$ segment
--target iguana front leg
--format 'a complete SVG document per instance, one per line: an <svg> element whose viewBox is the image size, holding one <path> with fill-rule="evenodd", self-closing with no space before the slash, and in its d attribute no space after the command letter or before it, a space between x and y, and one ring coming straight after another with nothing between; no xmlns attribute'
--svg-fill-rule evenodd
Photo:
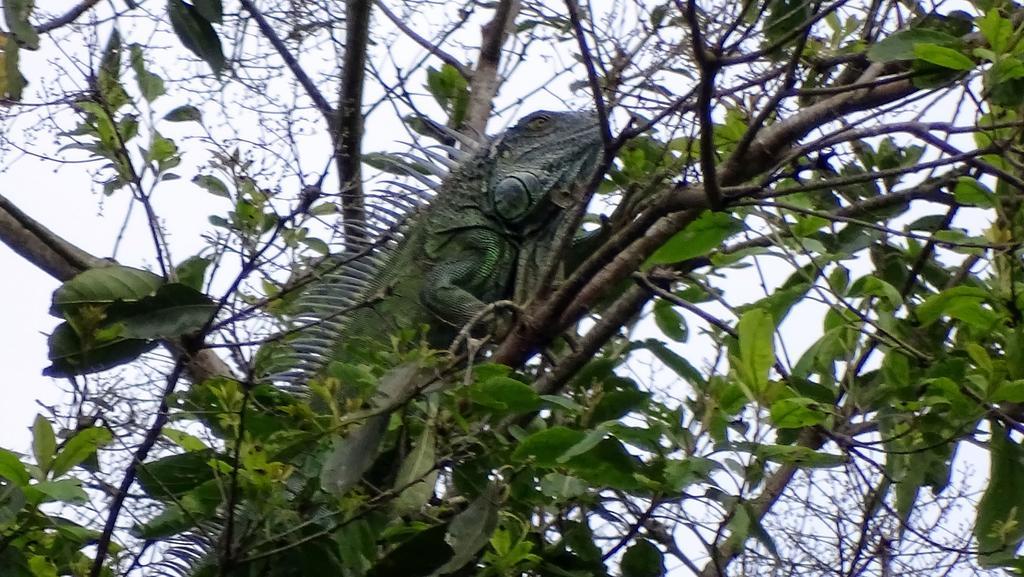
<svg viewBox="0 0 1024 577"><path fill-rule="evenodd" d="M497 232L484 227L474 227L451 233L447 241L436 248L436 262L426 270L420 294L421 303L441 320L454 327L461 328L485 308L487 303L505 298L516 263L516 247Z"/></svg>

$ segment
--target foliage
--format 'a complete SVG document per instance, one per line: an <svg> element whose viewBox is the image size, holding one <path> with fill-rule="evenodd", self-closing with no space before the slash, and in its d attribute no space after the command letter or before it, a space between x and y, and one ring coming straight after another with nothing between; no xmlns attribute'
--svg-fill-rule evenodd
<svg viewBox="0 0 1024 577"><path fill-rule="evenodd" d="M6 134L3 155L30 148L73 167L85 162L104 202L128 201L145 222L123 264L85 254L0 198L0 239L63 283L53 294L49 376L68 380L73 400L35 419L31 455L0 448L0 568L17 577L153 574L282 577L322 573L350 577L477 575L593 576L990 573L1022 569L1023 491L1024 318L1022 122L1024 55L1020 9L1010 2L975 0L952 12L921 2L635 2L469 3L459 10L429 2L130 2L126 7L87 2L65 15L24 0L5 0L0 82L7 126L34 119L57 147ZM563 252L490 339L470 330L452 351L429 351L415 326L377 346L348 341L323 376L294 391L257 378L294 331L295 297L327 267L367 245L355 220L386 229L445 168L460 142L517 115L531 108L594 108L608 124L604 173L566 202L589 207L572 242L546 239ZM180 251L175 226L196 213L208 220L201 250ZM443 144L423 157L362 149L410 140ZM24 64L35 52L58 55L57 44L84 50L44 69ZM408 395L388 385L403 369L430 380ZM575 99L554 107L544 90Z"/></svg>

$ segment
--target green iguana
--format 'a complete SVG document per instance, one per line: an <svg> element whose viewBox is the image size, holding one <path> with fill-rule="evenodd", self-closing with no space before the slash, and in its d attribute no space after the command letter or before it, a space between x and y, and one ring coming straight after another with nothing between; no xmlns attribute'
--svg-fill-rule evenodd
<svg viewBox="0 0 1024 577"><path fill-rule="evenodd" d="M453 167L426 206L411 210L396 231L383 232L336 258L333 268L321 273L297 300L298 326L290 343L289 369L269 377L280 389L309 393L308 384L321 379L334 359L344 361L353 348L389 348L393 334L426 328L426 343L433 348L447 348L465 324L473 320L491 303L529 292L529 269L547 261L550 243L566 209L578 201L572 194L592 177L602 146L597 117L591 112L538 112L528 115L498 137L485 141ZM295 526L295 533L282 541L304 543L310 538L297 527L316 532L335 515L338 500L358 484L376 460L398 397L404 402L422 384L423 375L415 362L395 366L377 378L377 391L368 398L347 398L349 409L353 402L371 406L368 414L346 428L326 458L291 457L297 468L287 481L296 493L280 504L259 503L236 506L231 530L221 517L203 521L200 531L182 537L165 559L165 564L191 576L260 574L266 577L302 576L302 566L268 560L238 572L216 567L219 560L212 552L227 547L236 552L278 546L275 540Z"/></svg>
<svg viewBox="0 0 1024 577"><path fill-rule="evenodd" d="M523 272L542 264L540 258L560 221L559 213L574 202L570 194L591 176L602 147L596 114L588 112L537 112L530 114L452 169L429 205L411 215L400 242L365 249L361 255L351 256L313 285L300 300L301 320L310 324L290 345L298 352L292 367L278 378L298 386L318 373L332 357L340 343L367 339L384 343L403 329L429 328L426 339L433 348L447 348L459 331L485 308L486 304L529 292Z"/></svg>

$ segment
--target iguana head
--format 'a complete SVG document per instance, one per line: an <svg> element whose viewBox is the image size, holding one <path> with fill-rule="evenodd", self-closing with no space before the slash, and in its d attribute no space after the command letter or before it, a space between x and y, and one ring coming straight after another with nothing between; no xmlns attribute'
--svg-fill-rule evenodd
<svg viewBox="0 0 1024 577"><path fill-rule="evenodd" d="M491 189L493 208L497 216L507 224L518 227L528 224L532 217L539 217L546 207L567 208L572 202L571 195L575 188L591 176L603 147L597 115L593 111L573 112L538 111L528 115L506 131L495 143L493 150L495 165Z"/></svg>

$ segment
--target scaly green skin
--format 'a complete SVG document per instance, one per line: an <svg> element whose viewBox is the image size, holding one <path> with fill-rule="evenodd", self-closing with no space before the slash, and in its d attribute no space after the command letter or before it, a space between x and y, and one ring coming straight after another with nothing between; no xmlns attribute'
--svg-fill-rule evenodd
<svg viewBox="0 0 1024 577"><path fill-rule="evenodd" d="M344 290L332 278L344 283L351 270L330 275L311 290L303 305L320 324L304 338L300 333L296 348L310 351L300 371L305 378L317 372L335 354L337 342L351 343L367 339L385 344L402 330L428 326L427 341L433 348L446 348L461 328L492 302L511 298L517 289L517 267L535 266L545 248L536 246L538 240L548 241L562 211L573 202L569 195L591 176L602 146L596 115L588 112L538 112L529 115L474 155L453 169L428 206L414 214L402 241L383 255L358 294L346 294L347 309L331 293Z"/></svg>

